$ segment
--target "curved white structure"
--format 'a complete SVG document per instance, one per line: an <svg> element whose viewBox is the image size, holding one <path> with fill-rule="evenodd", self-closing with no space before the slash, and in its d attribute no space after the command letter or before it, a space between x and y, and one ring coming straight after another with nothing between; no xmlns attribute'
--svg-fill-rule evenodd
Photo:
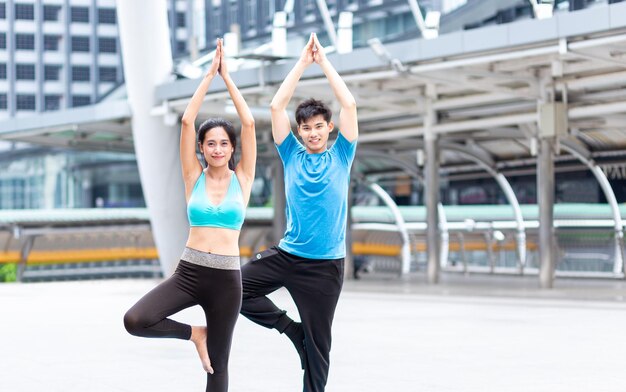
<svg viewBox="0 0 626 392"><path fill-rule="evenodd" d="M132 113L132 123L135 151L144 195L150 216L154 238L159 253L163 274L167 277L173 272L185 244L188 232L188 224L186 220L184 189L179 158L179 127L165 125L162 117L151 116L150 109L159 103L155 97L155 86L166 82L171 73L173 64L168 30L167 9L165 0L153 0L148 7L147 2L135 1L117 1L117 12L126 86Z"/></svg>

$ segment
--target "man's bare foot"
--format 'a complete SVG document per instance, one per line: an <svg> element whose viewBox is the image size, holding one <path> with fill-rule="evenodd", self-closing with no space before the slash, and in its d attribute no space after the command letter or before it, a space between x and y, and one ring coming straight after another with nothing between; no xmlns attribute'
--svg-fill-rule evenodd
<svg viewBox="0 0 626 392"><path fill-rule="evenodd" d="M208 373L212 374L214 373L208 353L207 346L207 327L192 326L192 333L190 339L194 344L198 353L204 369Z"/></svg>

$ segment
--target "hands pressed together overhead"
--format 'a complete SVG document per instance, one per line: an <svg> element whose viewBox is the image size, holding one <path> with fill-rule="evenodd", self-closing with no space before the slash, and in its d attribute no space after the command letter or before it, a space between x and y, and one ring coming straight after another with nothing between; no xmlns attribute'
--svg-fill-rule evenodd
<svg viewBox="0 0 626 392"><path fill-rule="evenodd" d="M316 33L311 33L309 40L303 49L301 54L300 61L307 65L311 65L313 63L321 64L326 61L326 56L324 50L317 37Z"/></svg>
<svg viewBox="0 0 626 392"><path fill-rule="evenodd" d="M326 61L326 57L323 46L320 43L317 37L316 33L311 33L309 40L303 49L299 60L308 66L314 63L320 64L320 65ZM205 76L214 77L219 73L223 78L228 75L227 64L224 57L223 39L218 38L215 54L211 65Z"/></svg>
<svg viewBox="0 0 626 392"><path fill-rule="evenodd" d="M207 72L206 76L213 77L219 73L224 79L228 74L227 63L224 57L223 39L218 38L216 43L217 43L215 54L210 67Z"/></svg>

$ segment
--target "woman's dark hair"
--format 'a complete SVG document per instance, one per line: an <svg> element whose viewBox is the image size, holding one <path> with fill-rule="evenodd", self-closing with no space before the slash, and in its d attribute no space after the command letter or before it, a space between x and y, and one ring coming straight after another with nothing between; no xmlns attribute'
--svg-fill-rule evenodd
<svg viewBox="0 0 626 392"><path fill-rule="evenodd" d="M326 122L330 122L332 115L332 111L324 102L311 98L306 100L299 104L296 110L296 121L298 125L300 125L311 118L321 114Z"/></svg>
<svg viewBox="0 0 626 392"><path fill-rule="evenodd" d="M233 124L229 121L222 118L211 118L202 123L198 129L198 142L202 145L205 140L206 134L211 130L218 127L222 127L227 134L233 149L231 157L228 163L229 169L234 170L235 168L235 156L237 145L237 140L235 130ZM203 157L205 168L208 164L203 155Z"/></svg>

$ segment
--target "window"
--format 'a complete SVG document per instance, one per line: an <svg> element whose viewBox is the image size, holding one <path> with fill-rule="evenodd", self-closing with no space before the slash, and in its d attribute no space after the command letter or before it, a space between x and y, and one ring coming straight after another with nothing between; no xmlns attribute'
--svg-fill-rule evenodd
<svg viewBox="0 0 626 392"><path fill-rule="evenodd" d="M17 110L35 110L35 95L29 94L17 94L16 99L17 97Z"/></svg>
<svg viewBox="0 0 626 392"><path fill-rule="evenodd" d="M16 49L21 50L34 50L34 35L32 34L16 34Z"/></svg>
<svg viewBox="0 0 626 392"><path fill-rule="evenodd" d="M182 12L177 12L176 15L176 27L185 27L186 25L186 14Z"/></svg>
<svg viewBox="0 0 626 392"><path fill-rule="evenodd" d="M71 48L72 52L89 52L90 48L89 37L78 36L75 36L71 37Z"/></svg>
<svg viewBox="0 0 626 392"><path fill-rule="evenodd" d="M117 42L115 38L99 38L98 41L98 45L99 53L117 53Z"/></svg>
<svg viewBox="0 0 626 392"><path fill-rule="evenodd" d="M34 5L32 4L21 4L17 3L19 4L15 4L15 19L20 20L34 20Z"/></svg>
<svg viewBox="0 0 626 392"><path fill-rule="evenodd" d="M87 7L71 7L71 17L70 15L71 22L88 23L89 23L89 8Z"/></svg>
<svg viewBox="0 0 626 392"><path fill-rule="evenodd" d="M5 80L7 77L7 70L6 63L1 63L0 66L0 80Z"/></svg>
<svg viewBox="0 0 626 392"><path fill-rule="evenodd" d="M72 107L76 107L89 105L91 103L91 99L90 96L86 95L75 95L73 96L72 97Z"/></svg>
<svg viewBox="0 0 626 392"><path fill-rule="evenodd" d="M90 81L90 67L88 66L73 66L72 69L72 81Z"/></svg>
<svg viewBox="0 0 626 392"><path fill-rule="evenodd" d="M58 21L59 19L59 13L61 9L61 6L51 5L44 5L43 12L43 20L46 21Z"/></svg>
<svg viewBox="0 0 626 392"><path fill-rule="evenodd" d="M44 110L46 111L50 111L59 110L60 108L61 95L45 95L44 100Z"/></svg>
<svg viewBox="0 0 626 392"><path fill-rule="evenodd" d="M99 80L102 82L116 82L117 80L117 68L115 67L100 67L99 70Z"/></svg>
<svg viewBox="0 0 626 392"><path fill-rule="evenodd" d="M99 8L98 11L98 23L101 24L116 24L116 10L113 8Z"/></svg>
<svg viewBox="0 0 626 392"><path fill-rule="evenodd" d="M61 66L59 65L45 65L44 68L44 80L49 81L56 81L60 80L60 76Z"/></svg>
<svg viewBox="0 0 626 392"><path fill-rule="evenodd" d="M6 33L0 33L0 49L6 49Z"/></svg>
<svg viewBox="0 0 626 392"><path fill-rule="evenodd" d="M16 64L16 79L19 80L34 80L35 78L35 65L33 64Z"/></svg>
<svg viewBox="0 0 626 392"><path fill-rule="evenodd" d="M6 3L2 2L4 3L0 3L0 19L6 19Z"/></svg>
<svg viewBox="0 0 626 392"><path fill-rule="evenodd" d="M186 41L177 41L176 44L177 51L178 53L185 52L187 49L186 45Z"/></svg>
<svg viewBox="0 0 626 392"><path fill-rule="evenodd" d="M8 106L7 98L7 94L0 94L0 109L2 109L6 110Z"/></svg>
<svg viewBox="0 0 626 392"><path fill-rule="evenodd" d="M59 49L59 42L61 38L59 35L44 35L44 41L43 45L44 47L44 51L58 51Z"/></svg>

